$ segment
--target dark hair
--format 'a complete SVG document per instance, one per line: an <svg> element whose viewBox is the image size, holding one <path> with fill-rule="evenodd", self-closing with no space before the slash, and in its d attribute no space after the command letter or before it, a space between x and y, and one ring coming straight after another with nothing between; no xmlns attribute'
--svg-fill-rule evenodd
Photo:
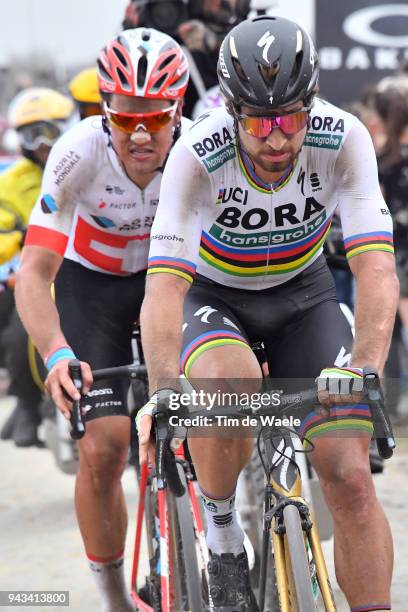
<svg viewBox="0 0 408 612"><path fill-rule="evenodd" d="M400 161L401 149L400 141L402 133L408 128L408 77L395 77L380 82L373 97L373 106L386 127L387 139L381 156L380 165L382 169L398 163Z"/></svg>

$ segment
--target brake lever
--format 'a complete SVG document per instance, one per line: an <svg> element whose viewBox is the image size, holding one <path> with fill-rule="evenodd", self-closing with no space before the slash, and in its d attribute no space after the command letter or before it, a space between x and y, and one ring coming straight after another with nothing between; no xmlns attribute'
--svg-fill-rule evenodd
<svg viewBox="0 0 408 612"><path fill-rule="evenodd" d="M380 382L377 371L373 368L369 366L363 369L365 391L369 402L372 418L376 442L380 456L385 459L392 457L396 444L391 425L384 403Z"/></svg>
<svg viewBox="0 0 408 612"><path fill-rule="evenodd" d="M79 400L73 400L73 403L70 421L71 423L71 428L70 435L72 439L77 440L81 439L85 434L86 428L81 409L81 399ZM69 362L68 366L69 374L76 388L82 396L83 385L80 360L74 359Z"/></svg>
<svg viewBox="0 0 408 612"><path fill-rule="evenodd" d="M158 488L163 489L167 483L173 493L176 497L180 497L184 494L185 489L180 479L174 454L169 447L169 440L171 440L173 428L169 426L167 413L161 411L154 414L156 445L156 472Z"/></svg>

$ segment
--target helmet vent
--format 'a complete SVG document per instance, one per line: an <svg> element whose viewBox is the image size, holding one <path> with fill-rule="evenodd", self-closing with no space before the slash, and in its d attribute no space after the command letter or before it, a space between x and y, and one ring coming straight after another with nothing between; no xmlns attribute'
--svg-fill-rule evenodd
<svg viewBox="0 0 408 612"><path fill-rule="evenodd" d="M235 70L241 82L243 81L245 82L249 82L249 78L248 77L244 71L241 64L239 60L234 57L231 57L232 62Z"/></svg>
<svg viewBox="0 0 408 612"><path fill-rule="evenodd" d="M137 85L140 89L144 86L146 78L148 61L146 57L146 56L143 55L139 60L137 70Z"/></svg>
<svg viewBox="0 0 408 612"><path fill-rule="evenodd" d="M120 35L119 35L116 40L128 51L129 51L129 43L127 37Z"/></svg>
<svg viewBox="0 0 408 612"><path fill-rule="evenodd" d="M156 82L154 86L154 88L152 88L152 91L156 91L156 92L160 91L161 87L162 87L166 80L168 75L167 74L163 74Z"/></svg>
<svg viewBox="0 0 408 612"><path fill-rule="evenodd" d="M127 76L124 72L119 66L118 68L117 66L116 71L119 77L121 83L124 90L126 90L130 91L130 87Z"/></svg>
<svg viewBox="0 0 408 612"><path fill-rule="evenodd" d="M176 57L175 53L174 55L170 55L165 58L158 67L157 70L160 71L166 68Z"/></svg>
<svg viewBox="0 0 408 612"><path fill-rule="evenodd" d="M295 61L289 81L288 85L288 89L290 89L295 85L299 78L299 74L302 66L304 53L302 49L301 51L300 50L296 55L296 57Z"/></svg>
<svg viewBox="0 0 408 612"><path fill-rule="evenodd" d="M149 30L144 30L141 37L144 42L148 42L150 40L151 36L151 34Z"/></svg>
<svg viewBox="0 0 408 612"><path fill-rule="evenodd" d="M99 58L97 61L98 70L100 77L107 81L113 82L111 77L107 72L103 64Z"/></svg>
<svg viewBox="0 0 408 612"><path fill-rule="evenodd" d="M121 64L128 70L129 70L128 62L122 52L116 47L115 46L114 51Z"/></svg>

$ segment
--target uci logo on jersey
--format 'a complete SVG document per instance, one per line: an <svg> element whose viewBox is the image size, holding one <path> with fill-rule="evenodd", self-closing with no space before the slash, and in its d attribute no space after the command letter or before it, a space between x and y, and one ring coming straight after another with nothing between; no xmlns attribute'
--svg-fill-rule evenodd
<svg viewBox="0 0 408 612"><path fill-rule="evenodd" d="M231 200L244 205L247 203L248 197L248 191L246 188L245 190L239 187L223 188L219 189L218 195L216 203L217 205L224 204Z"/></svg>

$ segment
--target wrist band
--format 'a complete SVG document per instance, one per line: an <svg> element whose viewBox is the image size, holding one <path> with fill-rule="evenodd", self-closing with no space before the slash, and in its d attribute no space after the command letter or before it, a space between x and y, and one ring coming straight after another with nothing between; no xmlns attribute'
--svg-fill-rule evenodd
<svg viewBox="0 0 408 612"><path fill-rule="evenodd" d="M55 351L56 351L62 348L66 348L71 349L71 347L67 344L64 344L60 345L56 345L54 349L53 347L46 355L43 360L45 364Z"/></svg>
<svg viewBox="0 0 408 612"><path fill-rule="evenodd" d="M68 345L64 345L55 350L45 358L44 363L49 372L54 365L58 362L64 359L75 359L76 357L72 349Z"/></svg>

